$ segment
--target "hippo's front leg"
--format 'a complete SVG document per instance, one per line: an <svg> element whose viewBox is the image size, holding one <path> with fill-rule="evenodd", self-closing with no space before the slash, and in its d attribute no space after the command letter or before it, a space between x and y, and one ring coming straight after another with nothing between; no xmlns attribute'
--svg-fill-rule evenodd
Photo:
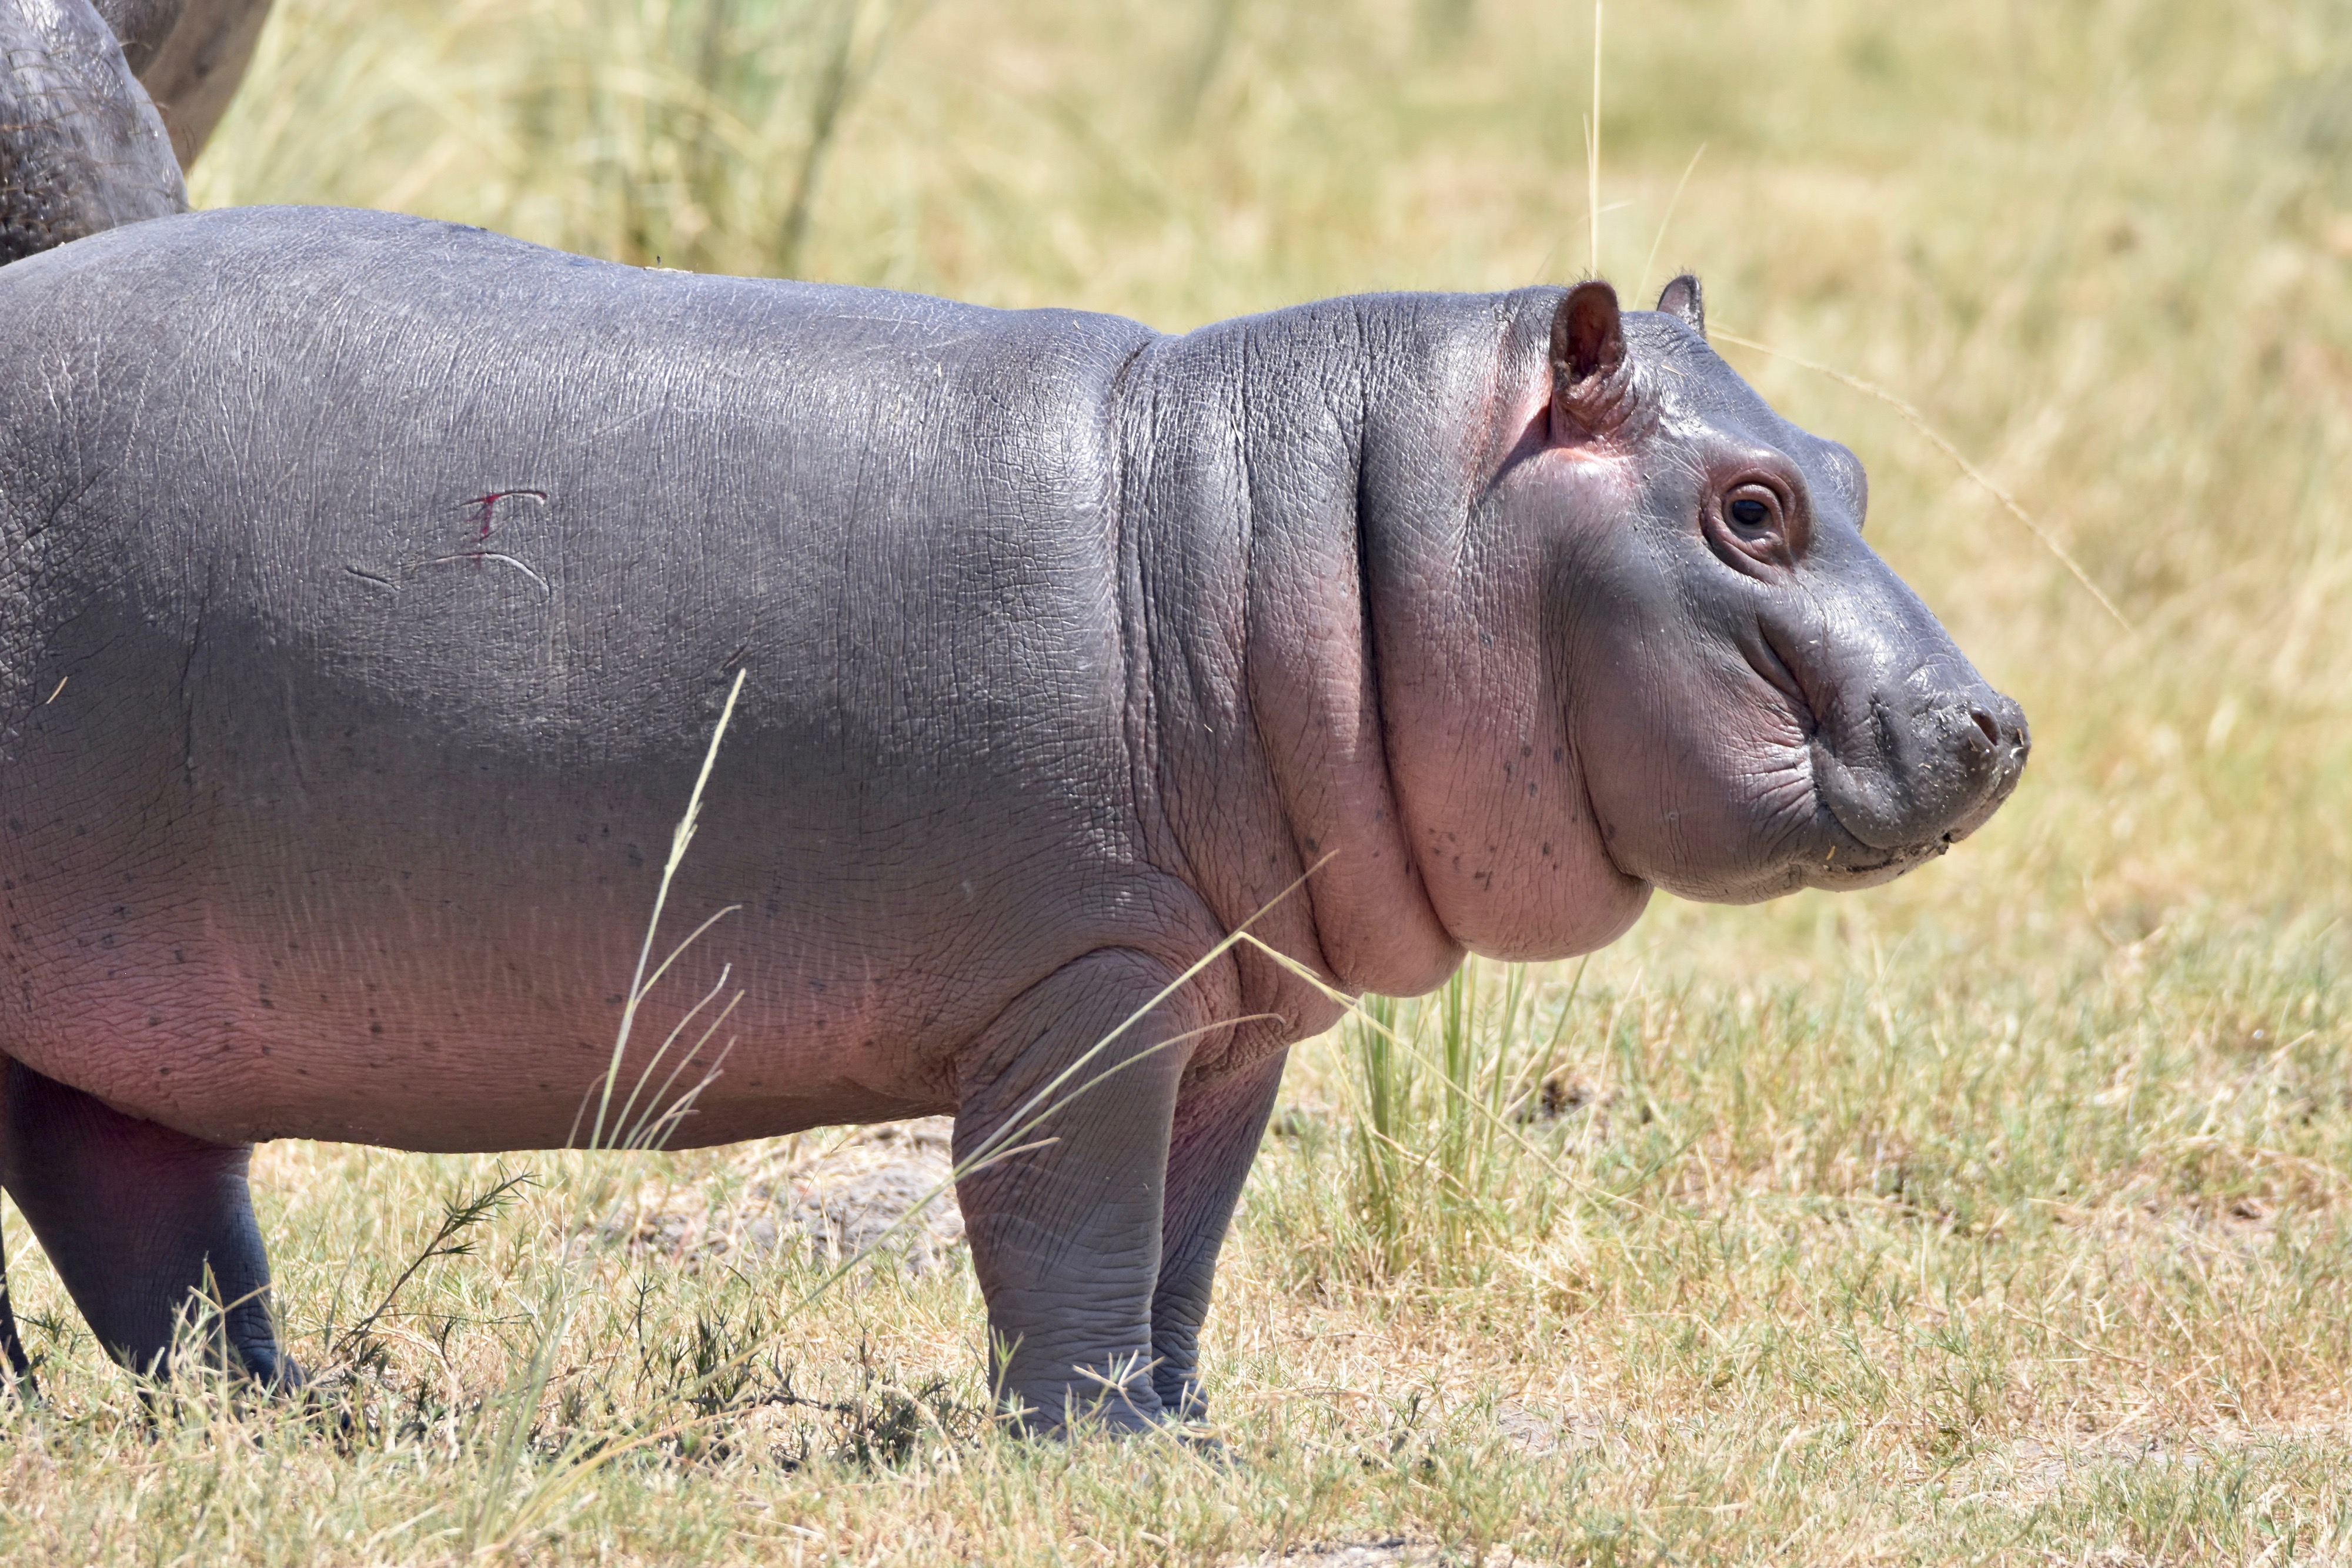
<svg viewBox="0 0 2352 1568"><path fill-rule="evenodd" d="M1163 1193L1178 1084L1199 1030L1213 1020L1195 987L1185 987L1129 1024L1178 975L1160 960L1132 950L1102 950L1068 965L1026 992L990 1027L956 1117L955 1153L961 1166L1007 1128L997 1147L1045 1143L981 1169L958 1184L978 1279L987 1302L998 1395L1031 1425L1057 1428L1073 1416L1091 1416L1121 1430L1156 1427L1163 1415L1152 1380L1153 1300L1161 1255ZM1034 1127L1027 1124L1044 1108L1076 1096Z"/></svg>
<svg viewBox="0 0 2352 1568"><path fill-rule="evenodd" d="M1198 1335L1211 1300L1213 1272L1223 1237L1252 1165L1278 1091L1287 1055L1286 1050L1183 1096L1176 1109L1168 1165L1161 1263L1152 1307L1153 1378L1157 1395L1170 1416L1198 1422L1208 1415L1198 1375Z"/></svg>
<svg viewBox="0 0 2352 1568"><path fill-rule="evenodd" d="M299 1373L279 1352L269 1312L268 1264L247 1181L250 1147L215 1145L113 1110L94 1097L1 1058L0 1182L23 1212L62 1282L107 1351L139 1373L160 1371L183 1313L205 1291L223 1302L226 1348L247 1374L268 1385L292 1383Z"/></svg>

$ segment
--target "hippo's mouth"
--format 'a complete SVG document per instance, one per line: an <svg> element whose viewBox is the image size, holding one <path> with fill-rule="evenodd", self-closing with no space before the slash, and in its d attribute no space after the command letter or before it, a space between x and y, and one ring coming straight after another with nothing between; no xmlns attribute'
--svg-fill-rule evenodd
<svg viewBox="0 0 2352 1568"><path fill-rule="evenodd" d="M1823 845L1818 862L1809 868L1804 879L1807 885L1829 889L1849 889L1868 886L1889 881L1942 855L1965 834L1953 832L1905 845L1880 847L1868 844L1839 816L1833 797L1820 787L1818 771L1814 789L1816 807L1815 841ZM1817 745L1808 748L1811 753L1821 749Z"/></svg>
<svg viewBox="0 0 2352 1568"><path fill-rule="evenodd" d="M1803 661L1789 657L1765 629L1748 659L1757 674L1784 701L1807 783L1811 819L1794 836L1802 883L1838 890L1887 882L1942 855L1984 823L2006 799L2021 771L2030 739L2013 704L1985 688L1984 695L2009 711L1990 713L1981 699L1958 694L1899 715L1874 695L1847 736L1822 716L1842 707L1813 689Z"/></svg>
<svg viewBox="0 0 2352 1568"><path fill-rule="evenodd" d="M1853 770L1832 745L1815 695L1798 673L1803 664L1784 654L1767 630L1748 653L1754 672L1782 698L1791 728L1796 769L1803 776L1804 818L1785 841L1795 850L1791 870L1799 884L1834 891L1858 889L1888 882L1943 855L1990 815L1998 800L1945 830L1887 842L1853 802L1864 791L1854 787Z"/></svg>

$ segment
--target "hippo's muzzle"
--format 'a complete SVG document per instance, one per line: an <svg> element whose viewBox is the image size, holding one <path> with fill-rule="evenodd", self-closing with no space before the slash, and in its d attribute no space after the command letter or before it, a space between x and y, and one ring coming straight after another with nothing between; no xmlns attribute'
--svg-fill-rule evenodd
<svg viewBox="0 0 2352 1568"><path fill-rule="evenodd" d="M1853 843L1827 860L1819 883L1847 884L1859 878L1879 880L1934 857L1982 825L2014 789L2032 745L2022 708L1979 679L1955 687L1940 684L1931 694L1876 693L1843 723L1816 722L1809 745L1820 804Z"/></svg>

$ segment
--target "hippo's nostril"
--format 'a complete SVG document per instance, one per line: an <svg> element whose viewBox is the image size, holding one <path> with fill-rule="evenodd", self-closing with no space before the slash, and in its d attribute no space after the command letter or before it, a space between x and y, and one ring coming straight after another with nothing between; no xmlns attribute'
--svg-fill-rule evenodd
<svg viewBox="0 0 2352 1568"><path fill-rule="evenodd" d="M1970 708L1970 716L1979 730L1984 737L1988 744L1997 747L2000 744L2002 737L2000 727L1995 716L1979 706Z"/></svg>

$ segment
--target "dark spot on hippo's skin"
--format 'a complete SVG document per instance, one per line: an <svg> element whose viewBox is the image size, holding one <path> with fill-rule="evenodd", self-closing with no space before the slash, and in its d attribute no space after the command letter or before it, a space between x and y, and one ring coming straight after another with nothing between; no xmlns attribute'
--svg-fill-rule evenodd
<svg viewBox="0 0 2352 1568"><path fill-rule="evenodd" d="M384 1032L383 1026L379 1022L370 1024L370 1034L380 1035Z"/></svg>
<svg viewBox="0 0 2352 1568"><path fill-rule="evenodd" d="M1552 759L1555 763L1564 762L1565 747L1556 747L1553 753Z"/></svg>
<svg viewBox="0 0 2352 1568"><path fill-rule="evenodd" d="M1307 850L1311 853L1318 852L1319 849L1319 844L1314 837L1310 836L1306 839L1305 843Z"/></svg>
<svg viewBox="0 0 2352 1568"><path fill-rule="evenodd" d="M21 819L12 816L7 821L7 828L12 833L22 834L25 831L25 825Z"/></svg>
<svg viewBox="0 0 2352 1568"><path fill-rule="evenodd" d="M102 949L110 949L114 946L116 939L115 933L103 933L99 942Z"/></svg>
<svg viewBox="0 0 2352 1568"><path fill-rule="evenodd" d="M147 1026L152 1028L160 1026L163 1020L160 1014L152 1013L147 1016L146 1022Z"/></svg>
<svg viewBox="0 0 2352 1568"><path fill-rule="evenodd" d="M812 979L809 983L812 990L818 994L824 994L828 988L826 983Z"/></svg>
<svg viewBox="0 0 2352 1568"><path fill-rule="evenodd" d="M606 998L606 1004L612 1006L620 1006L624 1004L625 999L621 993L613 993Z"/></svg>
<svg viewBox="0 0 2352 1568"><path fill-rule="evenodd" d="M630 865L634 869L642 867L646 862L639 847L632 842L625 846L626 857Z"/></svg>
<svg viewBox="0 0 2352 1568"><path fill-rule="evenodd" d="M173 962L184 965L186 961L184 949L176 946L173 951Z"/></svg>
<svg viewBox="0 0 2352 1568"><path fill-rule="evenodd" d="M1548 857L1552 854L1552 845L1547 841L1540 845L1540 852L1542 855Z"/></svg>

